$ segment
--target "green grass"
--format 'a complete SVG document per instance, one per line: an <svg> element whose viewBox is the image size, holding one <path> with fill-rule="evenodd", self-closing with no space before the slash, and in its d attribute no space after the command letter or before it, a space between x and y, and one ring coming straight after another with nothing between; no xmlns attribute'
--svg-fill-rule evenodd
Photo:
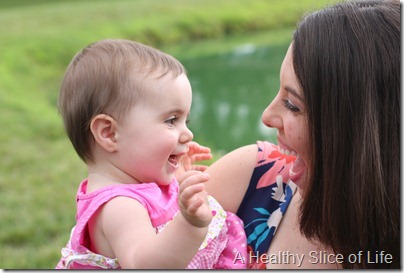
<svg viewBox="0 0 404 273"><path fill-rule="evenodd" d="M303 12L324 5L328 1L306 0L287 1L281 0L217 0L213 1L199 0L160 0L112 1L98 0L90 1L0 0L0 119L2 126L0 136L0 268L17 269L40 269L53 268L59 259L60 249L67 241L75 216L75 195L79 181L86 176L85 167L75 154L63 131L63 127L56 108L59 85L65 69L75 52L93 41L105 38L124 38L137 40L157 47L181 59L199 58L229 51L247 40L259 45L288 41L291 30ZM274 37L270 42L267 37Z"/></svg>

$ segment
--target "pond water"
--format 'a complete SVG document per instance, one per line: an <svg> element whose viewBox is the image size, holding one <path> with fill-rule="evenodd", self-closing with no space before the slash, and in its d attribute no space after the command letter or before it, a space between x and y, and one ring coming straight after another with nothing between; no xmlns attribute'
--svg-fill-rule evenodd
<svg viewBox="0 0 404 273"><path fill-rule="evenodd" d="M241 146L254 143L258 140L268 140L276 143L276 130L265 127L261 121L261 114L275 96L279 88L279 73L281 64L289 44L256 48L253 44L244 44L225 54L215 55L193 59L181 60L187 69L189 78L193 89L193 102L191 111L189 128L193 131L195 140L202 144L210 147L215 154L223 154Z"/></svg>

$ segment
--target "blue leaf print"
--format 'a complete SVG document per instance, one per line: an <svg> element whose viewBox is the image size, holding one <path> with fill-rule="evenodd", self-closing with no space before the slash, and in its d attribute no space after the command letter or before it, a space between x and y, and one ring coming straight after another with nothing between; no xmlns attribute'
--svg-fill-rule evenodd
<svg viewBox="0 0 404 273"><path fill-rule="evenodd" d="M252 224L258 221L265 221L265 222L269 219L265 218L259 218L257 219L256 219L252 221L246 225L245 226L244 228L247 228Z"/></svg>
<svg viewBox="0 0 404 273"><path fill-rule="evenodd" d="M262 242L266 239L270 231L270 229L268 229L260 236L259 237L255 245L255 249L259 249L258 248Z"/></svg>
<svg viewBox="0 0 404 273"><path fill-rule="evenodd" d="M266 209L262 208L255 208L253 209L264 215L268 215L269 217L270 214Z"/></svg>
<svg viewBox="0 0 404 273"><path fill-rule="evenodd" d="M252 241L256 240L259 235L265 231L268 227L267 223L266 222L257 226L247 239L247 243L251 243Z"/></svg>
<svg viewBox="0 0 404 273"><path fill-rule="evenodd" d="M284 202L280 204L280 209L283 215L286 211L293 195L293 193L292 189L288 186L286 186L286 191L285 189L286 193L285 200Z"/></svg>
<svg viewBox="0 0 404 273"><path fill-rule="evenodd" d="M292 197L293 193L293 192L289 185L286 187L286 195L287 199L290 199Z"/></svg>

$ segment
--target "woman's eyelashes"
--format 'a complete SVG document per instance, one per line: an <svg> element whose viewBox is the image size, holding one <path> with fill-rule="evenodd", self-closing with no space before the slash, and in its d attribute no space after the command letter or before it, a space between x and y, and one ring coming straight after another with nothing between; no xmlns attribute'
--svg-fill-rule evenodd
<svg viewBox="0 0 404 273"><path fill-rule="evenodd" d="M296 113L300 111L300 109L291 103L289 99L283 99L283 101L284 107L294 113Z"/></svg>

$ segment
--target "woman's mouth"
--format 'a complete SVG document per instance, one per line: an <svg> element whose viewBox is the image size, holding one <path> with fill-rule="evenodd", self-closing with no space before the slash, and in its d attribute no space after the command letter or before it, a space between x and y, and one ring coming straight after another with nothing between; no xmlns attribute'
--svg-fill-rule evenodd
<svg viewBox="0 0 404 273"><path fill-rule="evenodd" d="M289 179L296 183L299 178L303 175L306 169L306 165L304 161L301 157L302 156L297 155L296 159L293 164L289 171Z"/></svg>
<svg viewBox="0 0 404 273"><path fill-rule="evenodd" d="M289 178L294 182L296 182L304 173L306 169L306 165L304 161L299 154L292 150L290 150L284 147L285 146L281 147L279 144L279 151L284 154L288 156L290 156L288 155L296 156L296 159L293 164L289 171Z"/></svg>
<svg viewBox="0 0 404 273"><path fill-rule="evenodd" d="M294 156L298 156L298 154L294 151L289 150L285 148L283 148L279 146L279 151L284 154L288 156L290 155Z"/></svg>

